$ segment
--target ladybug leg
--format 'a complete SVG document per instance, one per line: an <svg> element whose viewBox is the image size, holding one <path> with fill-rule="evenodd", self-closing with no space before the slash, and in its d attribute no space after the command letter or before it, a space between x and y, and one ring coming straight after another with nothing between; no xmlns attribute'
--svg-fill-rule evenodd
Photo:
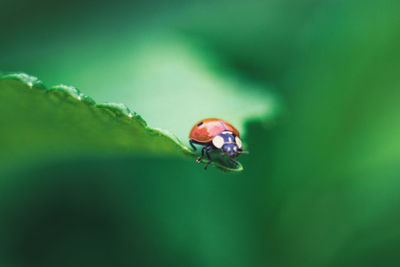
<svg viewBox="0 0 400 267"><path fill-rule="evenodd" d="M193 144L193 140L191 139L190 138L189 142L194 151L198 150L197 149Z"/></svg>
<svg viewBox="0 0 400 267"><path fill-rule="evenodd" d="M231 160L234 164L239 165L238 161L234 159L231 158Z"/></svg>
<svg viewBox="0 0 400 267"><path fill-rule="evenodd" d="M206 149L206 147L203 147L201 151L201 155L199 159L196 160L196 163L200 163L204 157L204 153Z"/></svg>
<svg viewBox="0 0 400 267"><path fill-rule="evenodd" d="M205 169L206 171L208 167L212 162L213 161L208 152L212 150L213 148L211 146L207 146L205 151L208 159L209 160L205 166L204 170Z"/></svg>

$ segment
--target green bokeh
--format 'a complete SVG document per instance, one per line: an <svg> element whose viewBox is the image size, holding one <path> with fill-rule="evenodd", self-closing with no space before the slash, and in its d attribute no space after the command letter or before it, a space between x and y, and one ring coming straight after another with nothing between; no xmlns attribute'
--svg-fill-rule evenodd
<svg viewBox="0 0 400 267"><path fill-rule="evenodd" d="M164 128L182 138L202 105L210 105L204 110L218 113L223 112L246 132L245 139L250 154L239 157L246 171L228 174L213 168L205 171L190 160L152 154L79 156L32 162L21 161L20 168L3 171L0 183L0 234L0 261L11 266L53 265L62 266L93 265L118 266L398 266L400 187L400 52L400 3L396 1L271 1L261 2L219 1L211 3L198 1L163 3L99 3L95 7L73 1L56 6L48 2L3 2L0 22L9 28L2 32L1 71L23 71L37 76L49 84L65 83L74 85L100 102L123 102L147 119L151 126ZM171 116L159 116L159 96L170 102ZM224 91L231 95L239 113L224 108ZM205 85L206 96L198 98L195 89ZM26 19L15 20L17 14Z"/></svg>

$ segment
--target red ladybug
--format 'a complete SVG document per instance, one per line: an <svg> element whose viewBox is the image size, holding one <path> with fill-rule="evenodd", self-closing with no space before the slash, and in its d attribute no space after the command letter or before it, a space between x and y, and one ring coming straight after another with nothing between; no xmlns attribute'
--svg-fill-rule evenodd
<svg viewBox="0 0 400 267"><path fill-rule="evenodd" d="M189 136L190 140L188 141L195 151L198 149L193 145L196 144L203 145L200 158L195 162L198 163L204 158L204 154L206 154L209 160L205 167L206 170L212 160L209 154L210 151L218 150L222 150L222 156L229 156L232 161L237 162L233 159L242 153L247 153L246 151L242 151L242 144L240 139L240 135L237 129L227 122L221 119L213 118L208 118L200 121L195 124L192 129Z"/></svg>

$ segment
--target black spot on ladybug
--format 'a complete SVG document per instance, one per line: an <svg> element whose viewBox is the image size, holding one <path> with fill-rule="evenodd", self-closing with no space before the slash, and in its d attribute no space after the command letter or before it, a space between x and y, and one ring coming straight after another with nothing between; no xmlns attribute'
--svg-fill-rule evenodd
<svg viewBox="0 0 400 267"><path fill-rule="evenodd" d="M202 125L204 123L202 122L201 122L197 124L198 127Z"/></svg>

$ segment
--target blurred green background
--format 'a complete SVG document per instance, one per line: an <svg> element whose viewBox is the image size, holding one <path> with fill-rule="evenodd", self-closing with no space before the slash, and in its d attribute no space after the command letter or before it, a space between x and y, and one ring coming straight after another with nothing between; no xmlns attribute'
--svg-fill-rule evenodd
<svg viewBox="0 0 400 267"><path fill-rule="evenodd" d="M149 125L167 130L184 142L193 123L205 117L220 117L230 121L242 131L249 154L239 157L246 170L240 173L224 173L214 168L205 171L191 160L169 155L145 152L89 156L76 153L48 158L23 158L15 168L2 167L0 173L0 265L5 266L379 266L399 266L400 230L400 43L400 2L359 0L247 1L86 1L2 0L0 4L0 70L4 72L24 72L37 76L48 85L64 83L76 86L98 102L121 102L144 117ZM0 129L0 140L8 125L4 122ZM13 113L0 115L13 121Z"/></svg>

